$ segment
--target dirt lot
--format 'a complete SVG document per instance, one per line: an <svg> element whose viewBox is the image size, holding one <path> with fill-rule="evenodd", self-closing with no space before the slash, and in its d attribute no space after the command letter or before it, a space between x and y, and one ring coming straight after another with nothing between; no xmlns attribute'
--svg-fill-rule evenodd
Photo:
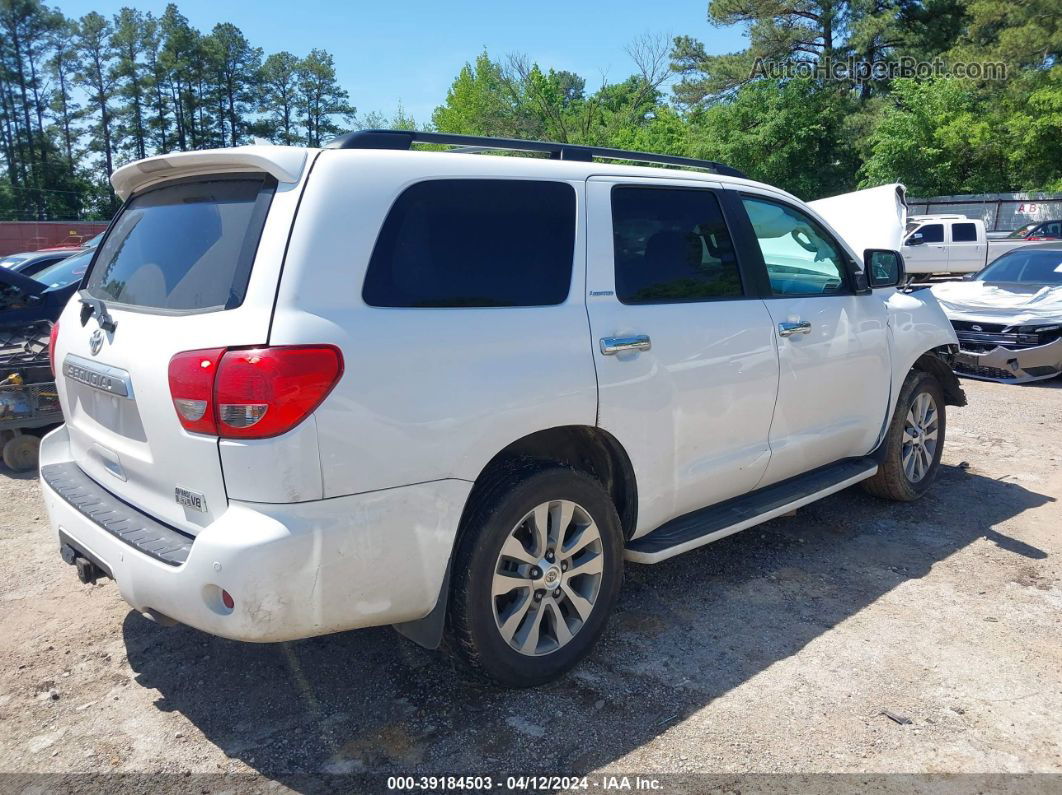
<svg viewBox="0 0 1062 795"><path fill-rule="evenodd" d="M278 646L240 645L183 628L160 628L129 610L111 583L83 587L59 557L45 521L35 478L0 475L0 555L7 572L0 586L0 771L250 772L297 788L301 773L342 772L383 776L414 771L559 773L800 772L1062 772L1062 437L1062 380L1045 384L1016 387L965 381L970 407L952 411L941 476L925 500L903 505L880 502L853 489L784 518L652 568L630 565L619 610L592 659L559 684L535 691L507 692L467 683L442 656L420 650L386 627Z"/></svg>

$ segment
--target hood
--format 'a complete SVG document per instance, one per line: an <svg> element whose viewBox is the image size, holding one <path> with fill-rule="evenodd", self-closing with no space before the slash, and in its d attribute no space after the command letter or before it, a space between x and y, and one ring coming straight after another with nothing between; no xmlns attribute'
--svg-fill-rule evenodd
<svg viewBox="0 0 1062 795"><path fill-rule="evenodd" d="M901 183L895 183L808 202L808 206L814 209L852 248L861 259L867 247L901 251L907 216L906 189Z"/></svg>
<svg viewBox="0 0 1062 795"><path fill-rule="evenodd" d="M38 295L44 292L49 286L36 280L8 269L0 268L0 284L3 284L12 286L22 293L30 296Z"/></svg>
<svg viewBox="0 0 1062 795"><path fill-rule="evenodd" d="M1042 322L1062 321L1062 285L1052 285L1029 283L971 281L957 281L934 285L931 290L949 318L1013 325L1025 325Z"/></svg>

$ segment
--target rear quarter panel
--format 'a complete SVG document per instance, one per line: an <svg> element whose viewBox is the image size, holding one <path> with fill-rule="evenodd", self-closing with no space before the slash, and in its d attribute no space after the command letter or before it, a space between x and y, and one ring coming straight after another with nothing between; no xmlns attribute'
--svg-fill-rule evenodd
<svg viewBox="0 0 1062 795"><path fill-rule="evenodd" d="M474 480L491 458L508 444L532 432L562 425L595 425L597 408L596 382L585 304L585 242L581 223L577 224L572 281L566 303L545 307L438 309L369 307L362 299L363 278L380 228L393 202L407 186L427 178L520 177L519 159L424 153L424 159L385 152L325 150L315 164L293 229L277 299L270 344L329 343L341 347L346 365L342 379L315 414L325 498L448 478ZM566 179L576 190L577 218L583 218L583 181Z"/></svg>

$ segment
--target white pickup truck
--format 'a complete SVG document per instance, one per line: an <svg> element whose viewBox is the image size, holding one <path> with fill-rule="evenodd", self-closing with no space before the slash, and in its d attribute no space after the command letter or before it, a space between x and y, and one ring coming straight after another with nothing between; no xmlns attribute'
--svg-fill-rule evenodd
<svg viewBox="0 0 1062 795"><path fill-rule="evenodd" d="M1029 242L1023 238L988 239L983 221L961 215L923 215L909 217L906 225L902 248L907 274L949 273L971 273L978 272L1003 254Z"/></svg>

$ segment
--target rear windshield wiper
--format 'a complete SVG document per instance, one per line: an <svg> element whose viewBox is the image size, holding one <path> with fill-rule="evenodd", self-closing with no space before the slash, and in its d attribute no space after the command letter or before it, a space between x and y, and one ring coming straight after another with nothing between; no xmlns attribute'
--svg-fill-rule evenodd
<svg viewBox="0 0 1062 795"><path fill-rule="evenodd" d="M82 306L80 316L82 326L86 325L90 317L95 313L99 326L105 331L113 333L117 327L117 322L113 320L109 314L103 301L88 294L85 290L81 290L78 295Z"/></svg>

